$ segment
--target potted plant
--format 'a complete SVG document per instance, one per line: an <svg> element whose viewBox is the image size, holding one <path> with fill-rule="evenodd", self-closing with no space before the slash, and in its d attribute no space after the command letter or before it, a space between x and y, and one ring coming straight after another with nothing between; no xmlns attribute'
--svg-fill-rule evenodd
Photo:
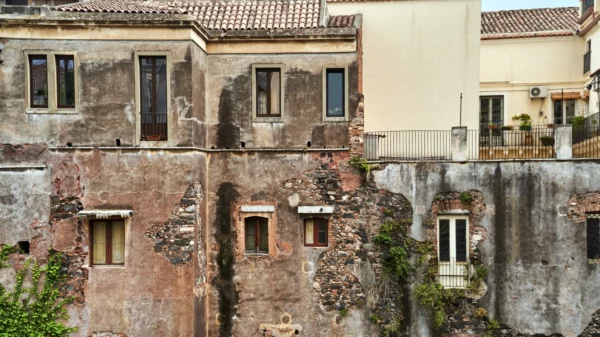
<svg viewBox="0 0 600 337"><path fill-rule="evenodd" d="M554 146L555 142L555 138L551 136L542 136L541 135L540 140L543 146Z"/></svg>
<svg viewBox="0 0 600 337"><path fill-rule="evenodd" d="M554 129L555 128L555 124L547 124L547 127L551 129Z"/></svg>
<svg viewBox="0 0 600 337"><path fill-rule="evenodd" d="M505 125L500 128L503 131L509 131L513 129L513 126L509 125Z"/></svg>
<svg viewBox="0 0 600 337"><path fill-rule="evenodd" d="M494 130L497 129L497 125L493 124L489 124L488 127L490 130Z"/></svg>
<svg viewBox="0 0 600 337"><path fill-rule="evenodd" d="M517 115L512 117L513 122L514 121L520 121L519 128L520 131L524 131L523 136L523 145L533 145L533 137L532 137L530 132L532 128L531 121L531 116L527 114L520 114L522 115Z"/></svg>

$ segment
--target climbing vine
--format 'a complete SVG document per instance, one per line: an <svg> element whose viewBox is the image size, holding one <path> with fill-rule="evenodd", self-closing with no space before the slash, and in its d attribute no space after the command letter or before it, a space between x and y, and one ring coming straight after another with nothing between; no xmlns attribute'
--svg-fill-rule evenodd
<svg viewBox="0 0 600 337"><path fill-rule="evenodd" d="M68 319L67 310L63 307L73 301L74 297L60 298L59 285L65 278L65 274L61 267L63 256L58 252L50 252L47 265L41 266L30 259L26 260L23 268L17 271L14 290L10 292L0 283L0 337L63 337L77 331L77 328L66 326L58 320ZM17 250L13 247L2 245L0 249L0 268L6 268L9 255ZM31 287L25 287L25 281L29 274L31 277Z"/></svg>

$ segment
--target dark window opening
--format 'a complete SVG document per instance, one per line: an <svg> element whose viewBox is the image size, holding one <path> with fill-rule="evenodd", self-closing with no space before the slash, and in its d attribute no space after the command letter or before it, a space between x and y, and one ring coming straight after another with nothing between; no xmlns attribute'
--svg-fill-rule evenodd
<svg viewBox="0 0 600 337"><path fill-rule="evenodd" d="M487 131L487 133L491 133L492 135L502 137L501 131L501 127L504 123L504 96L482 96L480 99L480 130Z"/></svg>
<svg viewBox="0 0 600 337"><path fill-rule="evenodd" d="M268 254L268 219L260 217L250 217L245 219L245 249L246 253L261 253Z"/></svg>
<svg viewBox="0 0 600 337"><path fill-rule="evenodd" d="M139 61L140 67L140 84L141 106L141 141L167 141L167 108L168 104L167 89L167 70L166 57L156 57L142 56Z"/></svg>
<svg viewBox="0 0 600 337"><path fill-rule="evenodd" d="M116 141L116 146L121 146L121 140L119 139L114 140Z"/></svg>
<svg viewBox="0 0 600 337"><path fill-rule="evenodd" d="M466 220L462 219L457 219L456 222L456 262L467 262L467 225Z"/></svg>
<svg viewBox="0 0 600 337"><path fill-rule="evenodd" d="M28 6L28 0L6 0L6 5L11 6Z"/></svg>
<svg viewBox="0 0 600 337"><path fill-rule="evenodd" d="M445 219L439 221L439 260L446 262L450 261L450 221Z"/></svg>
<svg viewBox="0 0 600 337"><path fill-rule="evenodd" d="M46 55L29 55L30 87L30 107L35 108L48 108L48 82L47 59Z"/></svg>
<svg viewBox="0 0 600 337"><path fill-rule="evenodd" d="M17 244L18 249L21 254L30 254L30 243L27 241L19 241Z"/></svg>
<svg viewBox="0 0 600 337"><path fill-rule="evenodd" d="M75 92L74 69L74 56L69 56L61 55L56 57L57 79L57 94L58 100L57 104L58 108L75 108Z"/></svg>
<svg viewBox="0 0 600 337"><path fill-rule="evenodd" d="M575 112L576 102L575 100L556 100L553 102L554 112L554 124L559 125L567 124L571 124L572 120L575 116Z"/></svg>
<svg viewBox="0 0 600 337"><path fill-rule="evenodd" d="M256 68L256 117L281 117L281 73L279 68Z"/></svg>
<svg viewBox="0 0 600 337"><path fill-rule="evenodd" d="M306 219L304 229L304 242L305 246L312 247L328 247L328 220L315 218L316 219Z"/></svg>
<svg viewBox="0 0 600 337"><path fill-rule="evenodd" d="M327 90L326 95L326 109L327 107L326 116L329 117L345 117L345 73L344 69L326 69L326 86Z"/></svg>
<svg viewBox="0 0 600 337"><path fill-rule="evenodd" d="M600 218L596 217L592 218L587 218L587 228L586 232L587 236L587 257L589 262L600 263Z"/></svg>
<svg viewBox="0 0 600 337"><path fill-rule="evenodd" d="M92 250L91 254L92 259L91 264L96 265L124 265L125 237L125 225L123 220L96 220L91 223L91 234Z"/></svg>

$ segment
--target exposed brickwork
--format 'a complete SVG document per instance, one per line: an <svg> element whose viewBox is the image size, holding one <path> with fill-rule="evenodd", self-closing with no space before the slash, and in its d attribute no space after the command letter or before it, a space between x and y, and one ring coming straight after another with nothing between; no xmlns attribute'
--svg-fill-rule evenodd
<svg viewBox="0 0 600 337"><path fill-rule="evenodd" d="M350 154L353 155L363 156L364 152L364 98L362 95L355 114L352 118L349 124L349 138Z"/></svg>
<svg viewBox="0 0 600 337"><path fill-rule="evenodd" d="M297 193L317 203L335 205L335 210L329 222L329 248L320 256L313 286L319 297L319 303L324 310L332 311L344 308L352 309L366 306L385 323L402 316L402 286L383 277L382 268L382 260L387 253L371 242L382 224L387 221L404 221L407 227L412 220L412 209L408 201L401 195L378 189L374 184L367 184L350 191L345 190L337 168L332 168L326 164L319 169L306 172L301 176L284 182L282 187L289 194ZM368 262L375 280L372 284L362 285L358 276L351 272L355 267Z"/></svg>
<svg viewBox="0 0 600 337"><path fill-rule="evenodd" d="M154 243L154 251L166 256L174 265L185 264L192 260L194 248L194 232L199 220L198 213L198 208L203 196L203 190L201 185L198 183L189 186L180 202L176 205L167 221L160 225L153 226L145 233Z"/></svg>
<svg viewBox="0 0 600 337"><path fill-rule="evenodd" d="M589 192L587 193L574 195L569 199L567 207L568 207L568 218L574 223L585 223L586 219L586 213L600 213L600 192Z"/></svg>
<svg viewBox="0 0 600 337"><path fill-rule="evenodd" d="M68 220L76 222L76 232L64 239L69 243L63 250L64 256L62 265L63 269L67 274L67 279L60 289L62 297L75 296L74 304L83 304L85 301L85 291L89 277L88 269L83 267L84 266L88 255L87 236L83 221L76 217L78 212L83 209L81 201L77 197L72 197L61 199L57 196L52 196L52 209L50 219L50 226L52 227L53 239L52 247L57 248L58 235L54 235L56 227ZM42 235L34 238L34 242L38 238L46 236Z"/></svg>

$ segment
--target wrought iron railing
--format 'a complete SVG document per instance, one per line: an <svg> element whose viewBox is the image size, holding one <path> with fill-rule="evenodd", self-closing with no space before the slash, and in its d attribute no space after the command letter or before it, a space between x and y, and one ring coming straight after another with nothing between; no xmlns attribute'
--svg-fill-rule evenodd
<svg viewBox="0 0 600 337"><path fill-rule="evenodd" d="M459 289L468 287L472 273L470 269L470 263L467 261L459 261L455 258L450 258L446 261L438 261L438 280L441 285L445 288L457 288Z"/></svg>
<svg viewBox="0 0 600 337"><path fill-rule="evenodd" d="M370 160L451 160L451 130L416 130L414 131L397 131L365 132L365 157Z"/></svg>
<svg viewBox="0 0 600 337"><path fill-rule="evenodd" d="M588 73L591 69L591 51L588 51L584 56L584 68L583 72L584 74Z"/></svg>
<svg viewBox="0 0 600 337"><path fill-rule="evenodd" d="M489 160L514 159L532 159L555 158L555 129L553 125L545 126L529 126L521 127L517 126L507 127L495 127L478 130L469 130L468 142L470 159Z"/></svg>
<svg viewBox="0 0 600 337"><path fill-rule="evenodd" d="M141 141L167 141L167 114L141 113Z"/></svg>
<svg viewBox="0 0 600 337"><path fill-rule="evenodd" d="M572 141L573 157L576 158L600 158L600 128L596 125L582 125L573 127L573 137Z"/></svg>

